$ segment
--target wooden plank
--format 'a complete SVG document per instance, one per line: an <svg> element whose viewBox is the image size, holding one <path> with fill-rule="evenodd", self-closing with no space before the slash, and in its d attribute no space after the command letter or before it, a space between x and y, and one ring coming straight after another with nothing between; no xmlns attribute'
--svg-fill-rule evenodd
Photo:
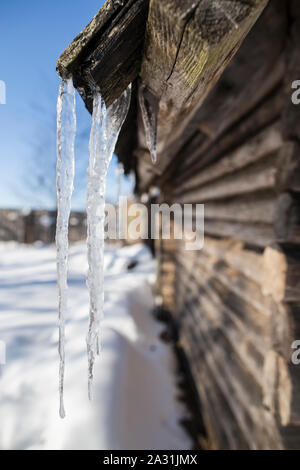
<svg viewBox="0 0 300 470"><path fill-rule="evenodd" d="M82 59L89 55L89 53L93 47L93 43L99 39L104 31L109 27L109 22L121 12L123 8L122 2L120 2L113 0L108 0L91 21L75 38L61 55L57 62L57 71L62 78L67 78L73 73L80 64Z"/></svg>
<svg viewBox="0 0 300 470"><path fill-rule="evenodd" d="M290 347L294 337L298 337L297 320L299 314L293 306L275 302L270 295L263 296L261 282L262 261L263 257L247 250L243 250L232 243L212 240L210 247L206 237L204 249L191 260L184 251L178 251L176 294L181 301L176 306L181 312L183 300L186 295L185 288L194 282L194 274L198 272L196 267L199 263L207 274L196 276L199 287L198 297L202 300L204 294L201 289L206 283L216 279L229 291L225 298L230 298L233 294L241 298L263 316L267 316L269 324L266 335L270 337L270 347L289 360L291 352ZM255 352L257 339L255 341L253 351L248 351L248 355L260 356ZM225 334L230 330L230 321L227 316ZM229 268L221 259L231 263L236 269ZM225 312L220 303L219 309ZM240 338L245 333L239 332ZM257 364L259 364L259 358L256 358ZM259 318L256 312L255 319ZM220 290L217 286L216 293ZM251 278L247 278L250 272ZM226 253L230 255L225 257Z"/></svg>
<svg viewBox="0 0 300 470"><path fill-rule="evenodd" d="M177 175L183 179L188 179L201 169L227 153L231 149L236 148L254 135L258 133L272 123L279 119L281 110L283 109L284 102L281 84L269 95L263 98L262 102L245 116L241 116L239 121L236 122L233 130L232 121L234 115L230 114L226 120L219 122L223 113L217 113L213 114L213 110L207 109L208 104L204 103L201 109L203 113L202 125L200 122L200 130L204 128L204 122L209 131L209 135L204 136L202 132L197 131L184 146L179 151L174 160L175 165L170 166L165 174L167 179L172 179L177 177L176 166L179 170ZM233 106L235 102L227 97L228 107ZM242 105L248 104L248 100L241 103L239 110L243 109ZM280 69L280 72L277 82L283 74ZM270 76L274 77L274 73L270 71ZM225 78L220 79L220 86ZM224 122L226 125L222 133L220 129L224 128ZM253 93L253 97L257 97L257 93ZM220 127L215 128L218 122ZM207 115L205 120L205 109Z"/></svg>
<svg viewBox="0 0 300 470"><path fill-rule="evenodd" d="M240 331L241 337L245 335L255 346L262 355L265 353L268 346L263 338L270 332L270 322L266 317L259 315L255 308L240 299L232 292L228 291L227 287L222 285L220 281L215 278L213 273L211 273L202 266L192 266L191 272L191 266L185 265L186 261L182 257L180 260L181 264L187 271L190 277L191 289L193 289L195 298L199 299L198 302L202 299L201 293L202 289L215 305L217 311L224 316L228 317L236 326L236 328Z"/></svg>
<svg viewBox="0 0 300 470"><path fill-rule="evenodd" d="M267 0L243 1L238 0L226 2L226 6L218 1L212 2L205 0L183 2L171 0L152 0L150 4L144 55L141 71L142 80L151 92L160 100L158 116L158 154L178 136L183 130L203 101L208 92L217 80L266 5ZM141 148L145 147L145 138L139 144ZM162 164L166 164L165 159Z"/></svg>
<svg viewBox="0 0 300 470"><path fill-rule="evenodd" d="M276 302L298 302L300 299L300 278L299 273L300 261L295 252L290 253L275 245L266 248L263 257L263 272L262 287L264 295L271 295Z"/></svg>
<svg viewBox="0 0 300 470"><path fill-rule="evenodd" d="M201 297L197 306L202 315L206 316L211 325L211 329L214 333L214 338L218 337L218 343L222 346L224 350L232 349L233 354L240 359L243 368L256 382L259 386L263 387L262 375L263 357L257 349L251 338L245 335L230 317L223 313L219 308L212 300L205 289L201 289ZM197 286L193 283L192 288L194 295L197 293ZM226 329L222 326L226 324ZM192 293L190 299L194 296ZM185 282L184 277L182 282Z"/></svg>
<svg viewBox="0 0 300 470"><path fill-rule="evenodd" d="M262 256L252 251L245 249L242 243L231 240L218 240L205 236L205 240L203 250L206 253L218 259L226 261L226 263L256 283L261 284L263 267L263 260Z"/></svg>
<svg viewBox="0 0 300 470"><path fill-rule="evenodd" d="M276 201L276 195L271 193L262 194L258 200L257 195L242 196L224 201L214 202L209 202L205 204L205 217L209 219L226 220L249 223L261 223L272 224L274 220Z"/></svg>
<svg viewBox="0 0 300 470"><path fill-rule="evenodd" d="M241 444L240 434L236 425L234 417L225 399L215 382L206 364L205 356L201 350L195 348L196 339L190 324L192 322L186 322L181 329L181 336L180 343L191 364L191 368L194 378L196 387L199 394L202 405L204 422L213 450L237 449Z"/></svg>
<svg viewBox="0 0 300 470"><path fill-rule="evenodd" d="M208 290L212 300L222 312L222 307L227 311L229 316L242 330L245 334L248 328L249 338L253 338L253 344L257 346L257 351L263 351L267 344L261 341L261 337L265 337L269 336L271 329L269 306L263 304L263 301L259 301L259 296L256 302L249 302L248 295L242 292L237 281L232 278L233 286L230 285L230 278L224 281L224 275L217 273L216 268L207 267L202 259L200 264L198 263L196 272L204 278L205 286ZM251 285L245 279L245 289L251 289ZM254 288L252 284L252 289L256 290L254 285Z"/></svg>
<svg viewBox="0 0 300 470"><path fill-rule="evenodd" d="M195 336L192 334L194 330L194 325L190 323L184 326L181 333L181 344L190 359L192 365L192 369L196 380L196 385L201 397L206 416L206 426L209 432L211 439L214 444L214 448L223 450L228 449L248 449L248 443L241 434L240 429L230 408L225 398L217 384L206 361L205 352L198 347L196 351L194 347L197 342Z"/></svg>
<svg viewBox="0 0 300 470"><path fill-rule="evenodd" d="M246 277L238 271L228 266L222 261L201 254L198 258L198 263L202 268L206 268L210 273L228 289L228 291L236 295L256 310L262 315L269 318L267 322L263 319L262 323L269 323L272 312L273 303L270 298L263 295L259 285Z"/></svg>
<svg viewBox="0 0 300 470"><path fill-rule="evenodd" d="M199 298L196 291L194 292L195 298L201 299L201 307L198 307L193 301L193 295L187 291L186 294L190 301L192 308L193 308L198 320L191 327L194 331L196 330L196 345L203 345L204 350L205 356L209 350L211 353L213 350L214 363L219 360L215 357L216 345L220 346L220 352L222 351L220 358L222 357L228 368L229 373L228 378L230 377L229 381L232 386L235 381L236 373L235 371L229 367L230 360L225 358L224 355L225 351L228 351L228 345L227 347L221 342L221 337L216 338L214 334L214 342L207 346L203 344L204 338L200 342L199 339L204 333L206 339L209 339L208 334L218 328L214 322L210 326L207 324L208 329L206 334L203 321L205 320L204 313L205 306L203 303L204 292ZM264 419L266 428L270 432L265 443L262 445L262 434L259 438L256 431L257 438L256 442L264 448L274 448L278 446L281 447L280 441L280 437L276 428L276 425L270 414L261 407L260 406L260 401L258 401L257 411L262 413L261 419L255 418L254 421L256 424ZM243 341L247 340L248 335L243 336L242 334L238 334L235 339L232 336L232 346L234 350L237 346L237 352L234 352L234 357L239 356L242 360L246 361L247 367L251 367L249 361L249 352L244 356L240 353L243 351L242 347ZM265 380L269 381L270 377L270 367L267 368L264 377L259 375L259 369L254 367L254 373L258 374L257 378L258 382L264 384ZM275 390L270 390L270 383L268 383L268 390L265 387L264 403L266 407L271 408L270 398L270 394L275 393ZM230 340L231 331L227 322L226 323L226 327L219 331L224 335L229 335L228 337ZM207 307L208 318L210 318L213 311L214 311L218 317L218 310L213 310L212 305ZM215 369L212 376L214 381L218 381L219 373ZM239 380L236 384L236 391L240 387L244 380ZM245 408L249 409L249 403L253 401L253 393L251 393L251 397L249 401L247 401L248 405L245 405ZM188 291L193 285L191 282L191 278L186 285L189 285ZM200 331L196 323L200 321L202 326ZM184 322L191 318L189 314L188 316L184 317ZM224 366L221 366L223 375L225 373ZM254 417L254 410L252 406L251 412ZM200 278L203 283L203 275ZM194 274L196 269L192 268ZM246 393L242 392L241 397ZM224 313L224 307L221 311ZM231 402L229 406L233 406ZM250 390L248 386L247 390ZM268 392L268 396L265 395ZM223 323L225 322L225 317ZM274 433L273 438L272 433Z"/></svg>
<svg viewBox="0 0 300 470"><path fill-rule="evenodd" d="M180 192L188 191L196 187L200 187L207 183L235 172L263 158L269 154L278 151L282 147L283 143L280 126L280 121L259 133L245 143L229 154L224 156L216 163L207 167L201 172L195 174L190 178L183 177L183 181L179 175L176 181L180 186Z"/></svg>
<svg viewBox="0 0 300 470"><path fill-rule="evenodd" d="M254 247L264 248L275 242L275 237L273 227L266 224L250 224L209 219L205 219L205 234L212 235L220 237L231 238L235 240L244 242Z"/></svg>
<svg viewBox="0 0 300 470"><path fill-rule="evenodd" d="M215 350L215 345L211 344L207 337L198 326L196 330L197 323L195 321L195 317L193 316L194 321L192 326L195 331L195 329L200 340L199 349L203 349L203 354L209 373L213 377L213 381L221 391L234 417L234 419L237 423L241 434L246 442L246 448L255 449L255 445L252 440L246 424L250 420L247 411L240 402L237 397L236 392L233 388L230 380L228 380L227 372L228 366L226 366L226 373L223 366L222 364L221 366L219 357ZM189 310L190 315L193 315L193 310ZM202 322L202 318L199 323Z"/></svg>
<svg viewBox="0 0 300 470"><path fill-rule="evenodd" d="M126 89L129 84L137 78L140 69L149 4L149 0L108 0L90 23L75 39L58 59L57 68L59 74L63 77L72 75L74 84L78 90L90 112L92 111L92 96L91 87L98 87L108 107Z"/></svg>
<svg viewBox="0 0 300 470"><path fill-rule="evenodd" d="M205 318L198 314L197 318L198 326L197 331L204 349L215 380L219 385L223 392L236 418L245 439L247 439L250 449L268 449L279 445L280 440L275 436L276 432L276 424L271 419L272 427L265 422L265 416L263 410L259 405L261 399L255 397L250 391L248 386L244 383L242 378L238 376L238 371L234 363L234 357L230 355L229 350L225 351L220 348L217 341L213 341L209 334L205 334L205 328L210 326L205 323ZM191 314L197 314L196 310L192 309ZM197 327L197 322L194 326Z"/></svg>
<svg viewBox="0 0 300 470"><path fill-rule="evenodd" d="M184 203L205 203L210 200L224 199L243 194L266 190L275 189L276 185L276 180L278 160L278 154L275 153L267 156L263 159L248 166L243 168L238 172L226 175L206 184L199 188L191 188L191 190L182 191L180 187L174 189L174 196L177 202Z"/></svg>

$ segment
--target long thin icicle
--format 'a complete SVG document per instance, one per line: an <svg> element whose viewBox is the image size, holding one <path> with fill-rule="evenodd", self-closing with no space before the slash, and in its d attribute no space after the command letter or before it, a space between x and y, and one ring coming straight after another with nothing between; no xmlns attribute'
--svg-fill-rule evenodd
<svg viewBox="0 0 300 470"><path fill-rule="evenodd" d="M157 102L154 107L154 101L152 105L147 97L147 94L149 99L149 93L145 85L141 84L139 88L139 101L145 132L146 142L151 155L152 162L155 164L157 161L157 111Z"/></svg>
<svg viewBox="0 0 300 470"><path fill-rule="evenodd" d="M120 195L121 197L122 187L122 180L124 173L124 167L122 163L119 163L118 165L117 172L118 182L117 199L117 203L119 203Z"/></svg>
<svg viewBox="0 0 300 470"><path fill-rule="evenodd" d="M90 301L89 324L87 338L88 368L88 390L89 398L92 399L92 389L94 362L100 348L99 333L100 322L103 316L104 292L104 272L103 268L104 244L105 200L106 178L107 170L113 154L118 136L129 108L131 93L131 85L106 111L104 100L98 92L94 92L92 125L89 144L90 154L88 173L87 200L87 223L88 269L87 284L89 289Z"/></svg>
<svg viewBox="0 0 300 470"><path fill-rule="evenodd" d="M60 358L59 373L60 414L61 418L65 417L64 401L63 397L64 385L65 351L65 319L67 311L67 281L68 259L68 226L71 207L71 198L73 190L74 174L74 148L76 128L75 91L73 85L72 78L62 80L59 89L57 108L57 216L56 238L57 254L57 267L59 299L59 354Z"/></svg>

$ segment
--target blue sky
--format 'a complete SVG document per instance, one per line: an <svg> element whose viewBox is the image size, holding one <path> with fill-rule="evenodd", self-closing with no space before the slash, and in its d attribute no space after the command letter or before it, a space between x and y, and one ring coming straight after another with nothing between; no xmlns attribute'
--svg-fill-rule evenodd
<svg viewBox="0 0 300 470"><path fill-rule="evenodd" d="M81 31L97 12L104 2L93 0L17 0L13 1L2 0L0 8L0 79L6 83L6 105L0 104L0 207L49 207L55 203L55 188L52 183L55 165L55 118L57 94L59 79L55 70L57 58L77 34ZM88 163L88 136L91 119L77 94L78 122L78 142L76 150L77 172L73 202L74 209L83 209L85 202L86 170ZM114 158L109 171L107 189L107 197L114 200L117 194L116 173L117 162ZM45 175L49 176L50 189L45 189L45 185L40 183ZM123 181L123 191L127 192L131 186L130 181Z"/></svg>

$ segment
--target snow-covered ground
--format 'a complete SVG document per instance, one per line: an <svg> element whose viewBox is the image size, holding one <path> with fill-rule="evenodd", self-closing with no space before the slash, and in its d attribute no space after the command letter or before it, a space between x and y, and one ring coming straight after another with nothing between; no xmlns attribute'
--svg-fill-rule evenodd
<svg viewBox="0 0 300 470"><path fill-rule="evenodd" d="M66 326L66 365L65 396L66 418L61 420L58 414L57 292L56 281L55 250L53 246L27 246L4 242L0 246L0 340L5 341L7 350L6 366L0 366L0 449L9 449L189 449L190 441L179 424L179 420L185 413L176 400L176 382L174 360L170 348L159 340L158 336L163 327L153 319L150 313L152 306L151 280L154 276L154 263L147 249L141 245L122 248L106 248L105 263L105 318L102 324L102 351L95 368L94 400L89 402L87 396L87 364L85 340L88 320L88 294L85 282L85 274L87 270L85 244L72 245L70 252L69 297L69 314ZM128 271L125 266L135 258L140 262L133 270Z"/></svg>

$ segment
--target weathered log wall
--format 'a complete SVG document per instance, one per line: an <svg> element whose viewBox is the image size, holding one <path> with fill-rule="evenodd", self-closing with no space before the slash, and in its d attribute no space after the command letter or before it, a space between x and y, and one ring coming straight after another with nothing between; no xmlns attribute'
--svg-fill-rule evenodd
<svg viewBox="0 0 300 470"><path fill-rule="evenodd" d="M158 285L161 289L164 305L172 311L180 332L180 342L188 356L202 404L208 431L215 447L233 449L279 449L300 447L300 366L292 364L292 343L299 338L300 274L299 175L300 147L296 131L299 127L299 108L291 105L291 82L297 79L294 50L298 20L292 16L297 13L294 2L274 2L251 33L215 89L201 109L205 119L205 109L209 118L202 122L184 147L172 170L172 179L166 174L161 177L165 198L170 202L205 203L205 242L202 251L186 251L183 240L162 241L160 250L161 256ZM263 28L265 17L278 14L281 7L281 28L269 43L270 52L277 49L276 66L279 70L276 80L267 87L256 75L250 76L245 86L253 90L262 87L264 92L256 103L240 100L243 90L237 79L230 92L230 99L210 114L212 107L220 90L226 85L226 76L235 76L239 62L250 40L253 48ZM285 8L289 9L289 29L285 24ZM243 63L247 70L256 64ZM285 53L287 40L289 44L289 54ZM281 62L283 55L288 65Z"/></svg>

